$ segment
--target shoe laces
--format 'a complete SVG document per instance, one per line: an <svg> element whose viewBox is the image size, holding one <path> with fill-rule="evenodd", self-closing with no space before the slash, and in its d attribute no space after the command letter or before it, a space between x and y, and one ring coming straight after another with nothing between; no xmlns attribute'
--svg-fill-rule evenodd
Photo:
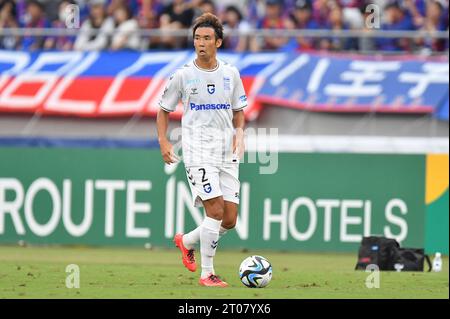
<svg viewBox="0 0 450 319"><path fill-rule="evenodd" d="M213 274L212 273L209 277L210 280L216 283L222 282L221 281L218 276L217 276Z"/></svg>
<svg viewBox="0 0 450 319"><path fill-rule="evenodd" d="M187 255L188 257L190 262L195 262L194 251L193 249L189 250L188 251Z"/></svg>

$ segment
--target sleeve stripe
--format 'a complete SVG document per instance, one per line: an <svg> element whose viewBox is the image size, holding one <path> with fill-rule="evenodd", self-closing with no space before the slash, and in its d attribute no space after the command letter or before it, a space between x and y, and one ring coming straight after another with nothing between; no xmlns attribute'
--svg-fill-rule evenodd
<svg viewBox="0 0 450 319"><path fill-rule="evenodd" d="M174 112L174 110L169 110L160 105L160 108L167 112Z"/></svg>
<svg viewBox="0 0 450 319"><path fill-rule="evenodd" d="M233 109L233 111L238 111L242 110L246 107L248 106L246 105L237 109Z"/></svg>

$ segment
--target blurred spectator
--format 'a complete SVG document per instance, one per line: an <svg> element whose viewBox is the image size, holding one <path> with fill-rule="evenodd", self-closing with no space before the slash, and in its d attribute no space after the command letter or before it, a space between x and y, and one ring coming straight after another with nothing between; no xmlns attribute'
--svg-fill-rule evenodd
<svg viewBox="0 0 450 319"><path fill-rule="evenodd" d="M233 6L237 8L241 13L243 17L243 19L247 20L247 16L248 16L247 12L248 8L249 0L243 0L245 1L239 0L214 0L216 7L218 12L223 13L224 13L227 7Z"/></svg>
<svg viewBox="0 0 450 319"><path fill-rule="evenodd" d="M26 6L26 12L24 24L21 25L21 27L26 28L50 28L51 26L50 22L46 19L43 5L39 1L35 0L29 0ZM38 36L34 36L30 34L25 33L23 37L20 45L20 49L29 51L38 50L43 48L46 37L45 35Z"/></svg>
<svg viewBox="0 0 450 319"><path fill-rule="evenodd" d="M314 0L316 1L312 1L313 15L313 19L322 27L323 27L328 23L328 19L330 14L331 8L336 5L336 1L332 0Z"/></svg>
<svg viewBox="0 0 450 319"><path fill-rule="evenodd" d="M237 31L244 32L250 30L250 25L247 21L243 20L243 16L239 10L236 6L228 6L225 10L223 22L225 35L230 31ZM248 36L242 36L230 35L225 37L224 44L225 49L233 50L239 52L244 51L248 49Z"/></svg>
<svg viewBox="0 0 450 319"><path fill-rule="evenodd" d="M247 21L254 27L256 27L259 21L264 18L266 10L266 0L247 0L247 3L246 8L247 6L246 17Z"/></svg>
<svg viewBox="0 0 450 319"><path fill-rule="evenodd" d="M405 11L411 17L413 25L417 28L419 28L423 26L425 20L426 8L426 0L404 0L403 3L403 7Z"/></svg>
<svg viewBox="0 0 450 319"><path fill-rule="evenodd" d="M294 10L296 6L297 0L285 0L283 1L284 7L283 15L287 15L294 11ZM307 0L307 2L311 2L313 0Z"/></svg>
<svg viewBox="0 0 450 319"><path fill-rule="evenodd" d="M217 12L215 4L212 0L202 0L199 5L201 13L210 13L216 15L217 15Z"/></svg>
<svg viewBox="0 0 450 319"><path fill-rule="evenodd" d="M266 0L266 14L263 19L258 22L257 28L262 29L282 30L288 28L287 20L282 16L282 12L283 0ZM288 37L278 36L267 36L263 37L253 37L251 41L250 47L252 51L269 50L276 50L280 48L285 45L288 41Z"/></svg>
<svg viewBox="0 0 450 319"><path fill-rule="evenodd" d="M173 0L173 2L165 7L160 17L160 29L163 31L168 30L166 31L186 29L190 27L192 23L194 15L194 10L187 4L182 0ZM159 45L160 48L187 48L187 39L179 37L175 37L167 34L161 37Z"/></svg>
<svg viewBox="0 0 450 319"><path fill-rule="evenodd" d="M243 10L245 18L252 26L257 27L258 23L266 16L267 6L267 0L246 0L245 10ZM296 0L284 0L280 1L281 5L281 15L286 16L292 11L295 6Z"/></svg>
<svg viewBox="0 0 450 319"><path fill-rule="evenodd" d="M193 15L192 16L192 23L198 17L202 14L201 3L202 5L203 0L186 0L184 4L184 10L192 10ZM170 0L172 1L174 0Z"/></svg>
<svg viewBox="0 0 450 319"><path fill-rule="evenodd" d="M90 0L89 5L89 17L82 25L74 46L75 50L94 50L94 51L106 49L109 45L110 37L114 29L114 22L112 18L107 16L105 4L106 4L105 0Z"/></svg>
<svg viewBox="0 0 450 319"><path fill-rule="evenodd" d="M0 29L15 28L19 27L16 17L16 3L12 0L2 0L0 3ZM16 49L19 43L20 37L12 35L5 36L7 35L0 35L0 49L5 49L12 50Z"/></svg>
<svg viewBox="0 0 450 319"><path fill-rule="evenodd" d="M312 6L310 2L306 0L297 0L293 11L290 15L290 20L292 23L291 29L307 29L312 30L320 28L318 24L313 20L312 15ZM294 40L295 42L294 49L304 51L314 50L316 46L315 42L315 38L299 36Z"/></svg>
<svg viewBox="0 0 450 319"><path fill-rule="evenodd" d="M27 0L15 0L16 6L16 15L19 26L24 24L26 19L27 14L26 13L26 8Z"/></svg>
<svg viewBox="0 0 450 319"><path fill-rule="evenodd" d="M192 24L194 15L194 11L189 4L182 0L172 0L172 2L166 6L164 8L161 14L161 19L168 19L170 24L185 28L189 28Z"/></svg>
<svg viewBox="0 0 450 319"><path fill-rule="evenodd" d="M75 36L51 36L46 39L44 46L45 49L54 49L67 51L72 49L75 41ZM71 12L67 7L76 3L72 0L62 0L59 4L59 11L58 19L52 22L52 29L66 29L66 23L67 15Z"/></svg>
<svg viewBox="0 0 450 319"><path fill-rule="evenodd" d="M319 27L318 23L313 19L312 14L312 6L310 1L304 0L297 0L292 15L293 20L297 29L318 29Z"/></svg>
<svg viewBox="0 0 450 319"><path fill-rule="evenodd" d="M444 16L445 9L442 3L438 1L434 0L429 0L427 4L426 11L426 15L424 21L423 26L421 30L429 32L444 31L448 29L448 19L446 23ZM417 41L419 45L423 47L422 52L427 53L431 51L444 51L446 48L446 39L434 39L427 37ZM448 11L446 15L448 17Z"/></svg>
<svg viewBox="0 0 450 319"><path fill-rule="evenodd" d="M126 6L128 7L132 14L132 16L137 16L139 12L139 6L141 5L141 1L135 0L108 0L107 8L107 12L108 16L113 16L115 11L121 7Z"/></svg>
<svg viewBox="0 0 450 319"><path fill-rule="evenodd" d="M344 22L352 29L363 29L363 17L361 13L361 9L364 5L364 0L339 0L339 4L342 8Z"/></svg>
<svg viewBox="0 0 450 319"><path fill-rule="evenodd" d="M140 28L150 29L159 28L159 16L163 8L163 7L159 0L141 0L140 8L137 16Z"/></svg>
<svg viewBox="0 0 450 319"><path fill-rule="evenodd" d="M407 12L403 11L398 2L394 0L394 2L388 4L385 8L384 13L386 21L383 24L381 29L386 31L401 30L414 30L414 26L410 17ZM393 38L378 38L377 41L377 49L385 51L410 51L412 47L411 46L411 41L406 38L401 38L397 39Z"/></svg>
<svg viewBox="0 0 450 319"><path fill-rule="evenodd" d="M327 37L320 40L319 45L319 50L331 50L336 51L356 49L355 39L344 37ZM336 3L330 10L329 18L329 22L325 26L325 28L330 30L335 31L349 30L350 28L344 21L342 8Z"/></svg>
<svg viewBox="0 0 450 319"><path fill-rule="evenodd" d="M88 1L90 0L75 0L75 1L78 6L80 10L80 22L83 22L88 18L89 14L89 8Z"/></svg>
<svg viewBox="0 0 450 319"><path fill-rule="evenodd" d="M207 12L211 13L215 15L217 15L217 10L216 6L212 0L203 0L200 4L200 9L201 9L203 13L207 13Z"/></svg>
<svg viewBox="0 0 450 319"><path fill-rule="evenodd" d="M365 7L369 4L374 4L383 10L381 16L382 30L389 31L405 30L438 31L448 30L448 0L244 0L48 0L0 0L0 28L49 28L60 29L65 28L64 11L63 7L70 3L79 6L82 25L74 45L74 37L64 36L34 36L29 33L22 36L0 35L0 48L29 50L46 49L69 50L73 48L80 50L125 49L148 48L155 49L182 49L190 47L191 37L176 37L165 31L190 29L195 18L205 12L210 12L219 16L224 24L225 32L236 31L247 31L253 28L277 30L309 29L360 30L362 35L375 31L366 26L365 21L371 18L370 12L365 12ZM243 36L226 36L224 43L226 49L238 51L285 50L338 50L357 49L365 51L381 50L385 51L400 52L417 50L426 52L448 50L448 40L427 38L421 39L410 39L361 37L356 39L348 39L330 36L321 38L300 36L288 38L283 32L266 37L251 35L249 41ZM164 33L160 36L138 36L134 30L159 29ZM113 34L116 20L118 36ZM124 11L125 6L131 10L131 15ZM113 43L113 36L117 42Z"/></svg>
<svg viewBox="0 0 450 319"><path fill-rule="evenodd" d="M44 10L45 16L50 22L57 20L58 18L59 5L60 1L58 0L38 0L42 5Z"/></svg>
<svg viewBox="0 0 450 319"><path fill-rule="evenodd" d="M215 15L219 15L216 8L214 1L210 0L192 0L186 5L189 7L193 10L194 14L193 18L193 22L198 17L205 13L210 13Z"/></svg>
<svg viewBox="0 0 450 319"><path fill-rule="evenodd" d="M140 37L138 33L139 29L138 23L133 17L131 9L127 5L122 5L117 7L113 13L116 27L112 40L111 47L112 50L122 50L126 49L137 50L140 48Z"/></svg>
<svg viewBox="0 0 450 319"><path fill-rule="evenodd" d="M159 28L159 17L163 9L163 5L161 4L160 0L140 0L140 6L137 18L138 24L141 30L148 29L155 29ZM159 37L155 36L149 36L141 35L142 46L141 47L146 49L151 48L158 48Z"/></svg>

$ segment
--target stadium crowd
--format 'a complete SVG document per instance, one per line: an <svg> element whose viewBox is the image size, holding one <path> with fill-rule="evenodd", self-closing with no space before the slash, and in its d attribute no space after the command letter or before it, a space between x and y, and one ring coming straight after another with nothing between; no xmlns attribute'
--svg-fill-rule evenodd
<svg viewBox="0 0 450 319"><path fill-rule="evenodd" d="M275 50L294 51L323 50L332 51L353 50L368 51L375 50L397 52L448 52L448 39L439 39L426 37L413 39L409 38L373 38L369 37L347 38L329 36L319 37L253 36L250 31L254 28L261 29L290 30L295 29L324 30L359 30L363 36L375 29L366 23L367 19L374 21L373 11L367 9L367 5L376 5L381 11L379 30L449 31L449 0L264 0L189 0L61 0L0 0L0 49L19 50L134 50L157 49L182 49L192 46L188 37L177 37L163 31L189 28L195 18L205 12L210 12L219 16L225 25L225 34L230 30L239 30L249 36L227 36L224 42L224 49L236 51L260 51ZM77 35L56 35L6 34L1 31L7 28L66 28L70 5L78 5L80 17L80 29ZM157 36L141 36L137 30L158 29L163 33Z"/></svg>

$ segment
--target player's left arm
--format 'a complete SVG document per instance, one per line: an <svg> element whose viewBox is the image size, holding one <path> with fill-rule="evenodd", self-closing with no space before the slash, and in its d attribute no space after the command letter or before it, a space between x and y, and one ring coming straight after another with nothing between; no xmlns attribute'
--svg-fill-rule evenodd
<svg viewBox="0 0 450 319"><path fill-rule="evenodd" d="M245 118L243 109L247 106L247 98L243 84L238 70L234 68L234 80L235 86L233 92L232 108L233 110L233 125L235 130L235 134L233 140L233 152L241 159L245 151L244 138L244 134Z"/></svg>
<svg viewBox="0 0 450 319"><path fill-rule="evenodd" d="M240 159L244 153L245 149L244 138L244 133L245 119L243 110L239 110L237 111L233 111L233 125L235 129L235 134L233 140L233 153L237 153Z"/></svg>

